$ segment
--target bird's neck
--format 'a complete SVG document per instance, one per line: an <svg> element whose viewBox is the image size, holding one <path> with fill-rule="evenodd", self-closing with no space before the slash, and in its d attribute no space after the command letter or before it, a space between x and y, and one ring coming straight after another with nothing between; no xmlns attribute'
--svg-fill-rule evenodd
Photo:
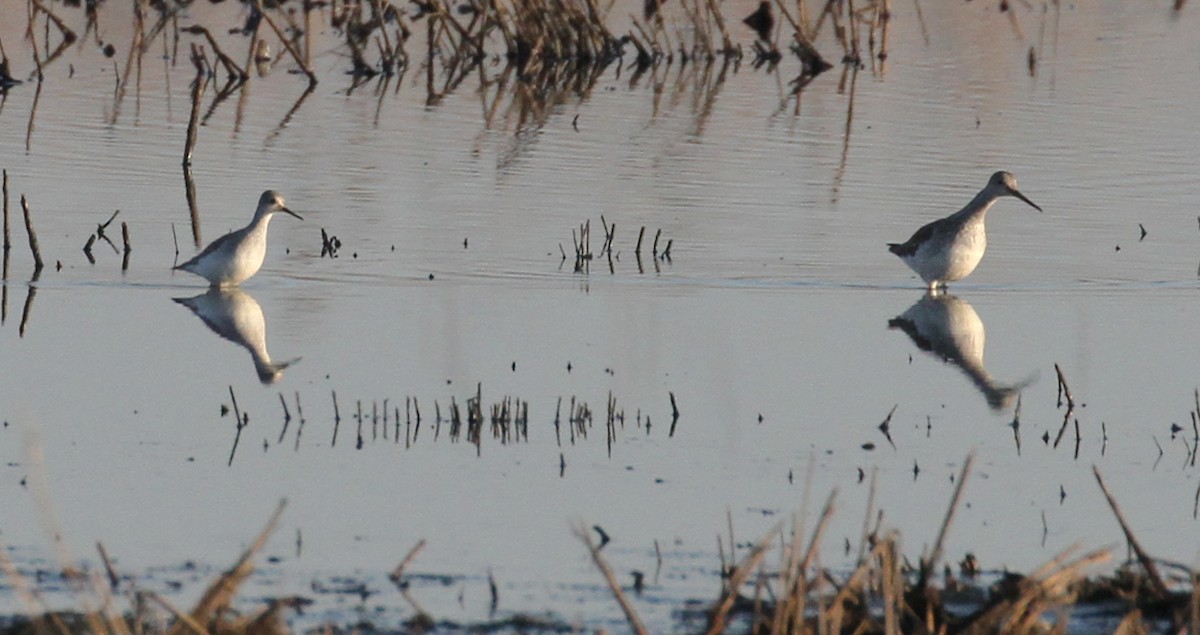
<svg viewBox="0 0 1200 635"><path fill-rule="evenodd" d="M266 230L273 215L269 213L255 218L250 225L248 229L252 232L261 232Z"/></svg>
<svg viewBox="0 0 1200 635"><path fill-rule="evenodd" d="M983 190L976 195L965 207L953 216L961 219L982 218L988 211L996 201L998 197L987 190Z"/></svg>

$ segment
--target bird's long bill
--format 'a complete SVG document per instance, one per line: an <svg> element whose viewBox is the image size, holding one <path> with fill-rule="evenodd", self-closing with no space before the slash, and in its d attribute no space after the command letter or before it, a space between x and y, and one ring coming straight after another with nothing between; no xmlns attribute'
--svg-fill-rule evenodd
<svg viewBox="0 0 1200 635"><path fill-rule="evenodd" d="M1010 189L1010 193L1014 196L1025 202L1040 212L1043 212L1042 208L1033 202L1017 190L1015 189Z"/></svg>
<svg viewBox="0 0 1200 635"><path fill-rule="evenodd" d="M279 211L281 211L291 215L298 219L303 220L303 219L300 215L286 207L281 207ZM1039 210L1040 212L1040 207Z"/></svg>

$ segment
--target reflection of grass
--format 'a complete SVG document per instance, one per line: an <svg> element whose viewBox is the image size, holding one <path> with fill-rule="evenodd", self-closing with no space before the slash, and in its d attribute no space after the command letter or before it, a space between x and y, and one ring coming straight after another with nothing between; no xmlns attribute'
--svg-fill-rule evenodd
<svg viewBox="0 0 1200 635"><path fill-rule="evenodd" d="M468 76L501 61L513 67L523 84L546 88L589 85L600 69L632 61L640 72L660 65L738 63L750 49L755 65L777 65L789 50L802 63L801 77L811 78L832 67L817 50L815 41L823 35L840 48L845 65L878 67L887 59L890 0L867 0L861 3L820 2L810 11L809 2L763 2L752 15L728 19L717 0L645 0L639 16L598 0L414 0L408 3L378 0L349 3L300 2L256 3L248 12L241 4L235 10L209 9L221 15L207 24L197 22L190 1L170 0L133 11L128 17L101 3L88 3L83 11L31 1L27 35L39 83L71 44L93 45L108 58L128 50L123 74L116 65L119 97L131 74L139 74L145 54L159 55L159 37L163 53L177 59L180 41L197 43L204 61L199 65L210 79L223 69L230 85L241 85L283 63L306 76L311 87L319 81L313 70L314 51L330 50L329 37L337 37L337 52L348 59L348 73L358 82L377 77L393 77L412 68L423 68L431 104L454 89ZM102 41L102 31L110 31L113 20L129 20L130 41ZM3 45L0 41L0 87L16 84ZM229 30L228 23L241 20L241 27ZM317 34L327 41L313 42Z"/></svg>

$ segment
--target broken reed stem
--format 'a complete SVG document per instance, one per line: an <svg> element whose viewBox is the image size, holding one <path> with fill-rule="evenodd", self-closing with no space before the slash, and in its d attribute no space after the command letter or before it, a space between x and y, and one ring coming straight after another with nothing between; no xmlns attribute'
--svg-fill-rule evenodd
<svg viewBox="0 0 1200 635"><path fill-rule="evenodd" d="M3 198L3 251L7 254L11 247L10 232L9 209L8 178L7 171L5 168L3 174L2 190Z"/></svg>
<svg viewBox="0 0 1200 635"><path fill-rule="evenodd" d="M1169 592L1157 570L1153 560L1142 548L1124 518L1115 499L1109 491L1097 466L1093 464L1093 472L1099 486L1123 531L1127 540L1145 571L1157 598L1167 598Z"/></svg>
<svg viewBox="0 0 1200 635"><path fill-rule="evenodd" d="M35 263L35 273L42 271L44 264L41 255L37 235L32 226L30 210L25 195L21 196L21 204L23 211L25 225L28 237L29 244Z"/></svg>
<svg viewBox="0 0 1200 635"><path fill-rule="evenodd" d="M799 572L802 577L805 571L811 567L817 555L820 542L824 532L832 517L835 507L835 503L838 493L838 489L834 488L830 493L823 508L821 516L814 530L805 554L800 564Z"/></svg>
<svg viewBox="0 0 1200 635"><path fill-rule="evenodd" d="M317 78L309 66L298 53L271 18L261 3L256 1L255 4L260 13L287 51L301 68L309 80L310 87L315 86L318 82Z"/></svg>
<svg viewBox="0 0 1200 635"><path fill-rule="evenodd" d="M920 585L927 589L930 582L930 578L934 571L942 555L943 549L943 543L958 506L975 457L973 449L967 456L957 481L949 506L938 534L934 543L934 547L928 559L922 562L920 577Z"/></svg>
<svg viewBox="0 0 1200 635"><path fill-rule="evenodd" d="M180 30L195 34L199 34L204 36L212 48L219 62L225 67L226 71L230 78L234 78L241 82L246 81L249 77L248 73L223 51L207 29L199 25L194 25Z"/></svg>
<svg viewBox="0 0 1200 635"><path fill-rule="evenodd" d="M245 426L240 412L232 386L230 384L229 389L233 409L236 421L236 431L235 438L228 461L227 465L231 466L234 459L239 442L242 430Z"/></svg>
<svg viewBox="0 0 1200 635"><path fill-rule="evenodd" d="M333 404L335 413L335 423L331 443L331 447L335 447L341 418L336 397L336 391L331 391Z"/></svg>
<svg viewBox="0 0 1200 635"><path fill-rule="evenodd" d="M118 590L120 579L116 572L111 560L106 550L101 542L97 542L97 549L103 563L112 593Z"/></svg>
<svg viewBox="0 0 1200 635"><path fill-rule="evenodd" d="M404 571L409 564L414 560L416 556L426 545L426 541L422 538L417 544L413 546L396 568L389 574L389 579L394 583L398 585L401 583Z"/></svg>
<svg viewBox="0 0 1200 635"><path fill-rule="evenodd" d="M1056 362L1054 366L1057 376L1059 388L1059 401L1058 405L1061 407L1063 398L1065 397L1069 410L1074 408L1074 400L1070 390L1067 384L1063 372Z"/></svg>
<svg viewBox="0 0 1200 635"><path fill-rule="evenodd" d="M187 131L182 165L186 168L192 164L192 153L197 140L200 110L200 105L207 82L204 76L204 67L201 60L203 56L201 49L192 43L191 57L197 71L192 88L192 104ZM185 170L185 178L188 174Z"/></svg>
<svg viewBox="0 0 1200 635"><path fill-rule="evenodd" d="M873 515L877 486L878 466L872 468L867 500L867 505L864 517L859 547L856 561L860 566L864 561L866 550L870 535L870 523Z"/></svg>
<svg viewBox="0 0 1200 635"><path fill-rule="evenodd" d="M234 565L219 578L212 583L190 614L197 624L207 624L228 608L240 584L252 573L254 568L251 560L255 554L261 550L269 536L273 533L286 506L286 499L281 499L276 509L256 539L241 555ZM166 635L180 635L180 630L177 625L168 631Z"/></svg>
<svg viewBox="0 0 1200 635"><path fill-rule="evenodd" d="M712 606L707 635L717 635L725 631L727 617L735 602L740 597L738 590L749 576L761 563L767 551L768 545L781 530L781 525L777 524L766 533L743 559L733 567L721 598ZM733 545L731 540L731 561Z"/></svg>
<svg viewBox="0 0 1200 635"><path fill-rule="evenodd" d="M634 608L625 595L610 568L600 553L599 548L594 544L588 531L586 523L578 522L573 528L574 533L585 545L588 549L596 566L600 570L619 605L620 605L633 632L639 635L647 635L648 632L637 614Z"/></svg>
<svg viewBox="0 0 1200 635"><path fill-rule="evenodd" d="M160 605L179 621L170 628L172 633L190 632L196 635L208 635L207 630L190 615L175 607L172 603L155 592L150 590L142 590L141 592L150 600Z"/></svg>

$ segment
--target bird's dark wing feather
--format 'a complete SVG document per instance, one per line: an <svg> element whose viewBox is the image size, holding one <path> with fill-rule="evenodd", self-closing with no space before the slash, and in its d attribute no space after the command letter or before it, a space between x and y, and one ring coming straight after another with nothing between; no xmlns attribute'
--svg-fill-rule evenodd
<svg viewBox="0 0 1200 635"><path fill-rule="evenodd" d="M910 256L916 253L920 246L932 237L939 224L945 219L940 219L931 222L921 227L904 243L889 243L888 246L890 252L898 256Z"/></svg>
<svg viewBox="0 0 1200 635"><path fill-rule="evenodd" d="M204 248L201 252L189 260L174 267L172 269L180 270L195 264L208 255L218 249L234 232L230 232L215 240Z"/></svg>
<svg viewBox="0 0 1200 635"><path fill-rule="evenodd" d="M929 339L923 336L913 320L898 316L888 321L888 327L901 330L908 335L915 345L922 351L933 351L933 346Z"/></svg>

